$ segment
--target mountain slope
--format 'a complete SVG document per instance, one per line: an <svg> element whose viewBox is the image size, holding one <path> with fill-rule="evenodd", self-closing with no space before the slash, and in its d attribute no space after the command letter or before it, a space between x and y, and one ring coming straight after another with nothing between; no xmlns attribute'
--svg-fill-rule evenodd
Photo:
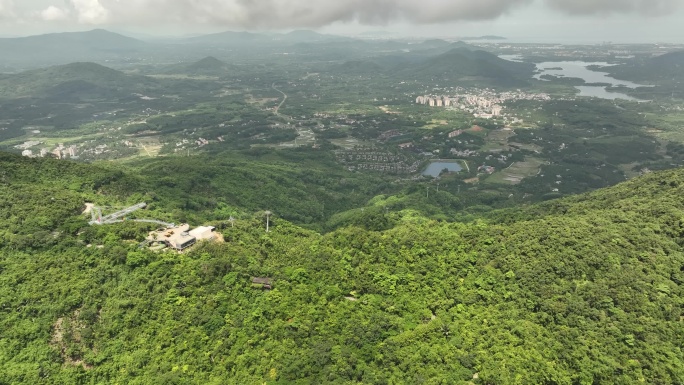
<svg viewBox="0 0 684 385"><path fill-rule="evenodd" d="M428 220L410 211L388 214L395 227L382 233L350 226L322 236L273 217L271 232L265 233L262 215L244 216L222 229L225 243L201 244L186 253L155 253L136 247L146 230L134 224L88 227L78 213L85 199L138 201L142 196L119 195L113 187L130 185L129 177L118 170L51 160L31 160L0 154L0 193L6 198L0 208L0 322L4 334L0 349L0 378L9 383L255 383L346 383L629 384L633 383L672 384L684 382L684 285L684 201L684 169L652 174L608 189L523 210L521 216L502 223L447 223ZM252 286L252 277L271 277L274 289L267 292ZM146 189L145 196L153 206L164 206L154 187ZM177 179L191 173L174 173Z"/></svg>

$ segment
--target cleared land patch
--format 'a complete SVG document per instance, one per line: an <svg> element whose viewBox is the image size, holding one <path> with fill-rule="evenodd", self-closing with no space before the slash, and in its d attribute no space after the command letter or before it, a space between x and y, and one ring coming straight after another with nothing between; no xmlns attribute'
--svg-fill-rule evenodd
<svg viewBox="0 0 684 385"><path fill-rule="evenodd" d="M485 152L498 152L511 151L511 147L508 142L509 138L516 134L511 130L496 130L489 132L485 139L485 145L481 150Z"/></svg>
<svg viewBox="0 0 684 385"><path fill-rule="evenodd" d="M546 163L546 162L540 159L532 157L528 157L524 162L515 162L505 169L495 173L486 179L486 183L492 183L509 184L513 185L518 184L524 179L538 174L542 165Z"/></svg>
<svg viewBox="0 0 684 385"><path fill-rule="evenodd" d="M423 127L427 129L432 129L436 128L440 126L445 126L449 124L448 120L432 119L428 124Z"/></svg>

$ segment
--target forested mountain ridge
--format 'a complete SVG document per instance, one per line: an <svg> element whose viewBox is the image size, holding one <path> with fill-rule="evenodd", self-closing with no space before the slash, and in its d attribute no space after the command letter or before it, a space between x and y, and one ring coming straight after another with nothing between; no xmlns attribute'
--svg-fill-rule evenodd
<svg viewBox="0 0 684 385"><path fill-rule="evenodd" d="M528 85L528 80L533 73L534 65L527 63L512 62L502 59L491 53L481 50L462 42L441 45L437 42L428 41L418 46L418 50L412 54L392 55L374 58L370 60L357 60L347 61L333 66L335 71L347 74L375 74L381 72L398 79L424 81L435 79L447 80L452 79L457 79L465 84L477 81L483 84L501 87L524 87Z"/></svg>
<svg viewBox="0 0 684 385"><path fill-rule="evenodd" d="M128 225L89 227L79 214L86 199L126 202L131 176L114 168L1 155L0 251L0 383L93 383L244 384L248 383L429 384L595 384L674 384L684 382L683 327L684 252L681 241L684 230L684 169L656 173L589 194L503 212L499 216L464 224L432 221L409 210L385 215L392 228L379 232L352 226L321 235L276 218L272 231L265 234L262 216L245 216L222 230L226 243L202 244L183 254L153 252L136 248L145 228ZM251 288L251 277L272 277L274 288L270 292Z"/></svg>
<svg viewBox="0 0 684 385"><path fill-rule="evenodd" d="M399 74L407 77L411 76L420 79L432 78L451 79L458 79L465 81L476 79L503 87L518 86L524 86L534 67L528 63L518 63L501 59L495 55L485 51L471 49L467 47L460 47L455 44L456 47L445 53L431 57L404 70L400 70Z"/></svg>
<svg viewBox="0 0 684 385"><path fill-rule="evenodd" d="M612 74L621 78L634 79L645 81L661 82L668 83L678 83L681 79L684 72L684 51L674 51L658 56L628 64L616 66L610 70Z"/></svg>

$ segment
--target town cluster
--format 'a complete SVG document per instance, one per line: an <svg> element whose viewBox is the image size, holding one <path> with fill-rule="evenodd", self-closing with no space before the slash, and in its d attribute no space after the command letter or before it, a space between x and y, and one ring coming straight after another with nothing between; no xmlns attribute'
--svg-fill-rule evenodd
<svg viewBox="0 0 684 385"><path fill-rule="evenodd" d="M454 96L445 96L425 95L416 97L416 104L425 105L432 107L442 107L463 110L472 113L475 117L488 119L503 116L504 104L509 101L522 100L528 100L545 101L551 99L549 95L544 93L529 93L519 90L514 91L498 92L488 89L477 89L467 90L463 89L462 92Z"/></svg>
<svg viewBox="0 0 684 385"><path fill-rule="evenodd" d="M337 162L344 164L349 171L362 170L371 170L392 173L413 173L417 172L421 162L419 161L413 161L404 156L369 149L367 150L362 149L354 151L335 151Z"/></svg>
<svg viewBox="0 0 684 385"><path fill-rule="evenodd" d="M34 152L31 148L41 145L42 143L38 141L28 141L20 145L14 147L22 150L22 156L34 158L39 157L43 157L50 156L54 157L58 159L73 158L77 158L77 147L73 145L68 147L61 143L54 149L42 148L38 151Z"/></svg>

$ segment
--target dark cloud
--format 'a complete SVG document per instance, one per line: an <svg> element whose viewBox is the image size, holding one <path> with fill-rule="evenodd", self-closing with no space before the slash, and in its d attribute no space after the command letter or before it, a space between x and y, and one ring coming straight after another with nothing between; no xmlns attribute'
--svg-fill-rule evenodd
<svg viewBox="0 0 684 385"><path fill-rule="evenodd" d="M83 24L133 24L138 25L161 24L208 24L251 29L276 29L325 26L335 22L357 22L370 25L381 25L396 21L403 21L415 24L428 24L454 21L495 19L517 8L524 8L536 2L546 4L551 8L567 14L584 15L606 15L614 13L639 13L647 15L667 14L684 0L62 0L62 5L57 4L60 0L30 0L43 3L42 11L34 12L45 20L61 20L65 17ZM0 0L0 17L11 15L13 0ZM27 8L30 2L22 2L22 7Z"/></svg>
<svg viewBox="0 0 684 385"><path fill-rule="evenodd" d="M615 13L637 13L649 16L654 16L665 15L681 7L683 0L546 0L546 3L554 9L571 14L578 15L595 15L593 14L605 15Z"/></svg>
<svg viewBox="0 0 684 385"><path fill-rule="evenodd" d="M532 2L533 0L405 0L341 0L331 1L321 0L315 1L305 0L129 0L99 0L99 4L111 12L112 21L125 21L155 18L164 21L188 21L235 25L243 27L279 28L296 27L317 27L340 21L357 21L364 24L384 24L398 19L416 23L432 23L445 21L494 19L516 7ZM79 0L95 6L98 0Z"/></svg>

